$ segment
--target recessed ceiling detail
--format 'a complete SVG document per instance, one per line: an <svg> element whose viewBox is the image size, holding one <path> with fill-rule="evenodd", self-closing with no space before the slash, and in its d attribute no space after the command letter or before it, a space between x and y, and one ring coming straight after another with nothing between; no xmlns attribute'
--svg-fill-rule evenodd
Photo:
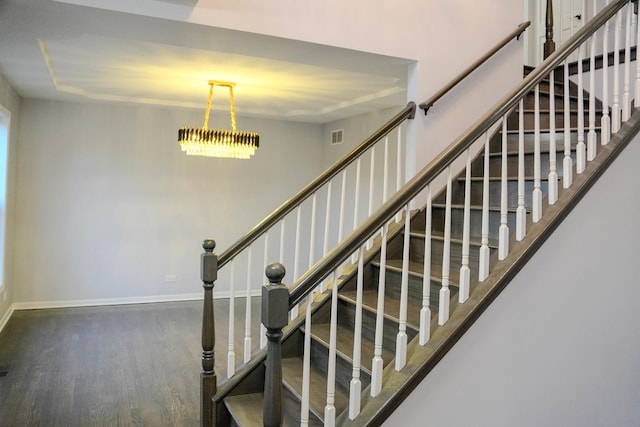
<svg viewBox="0 0 640 427"><path fill-rule="evenodd" d="M211 79L237 82L238 114L315 123L325 123L386 108L402 106L406 103L407 70L411 60L389 57L310 43L183 22L178 19L165 19L77 5L71 0L64 2L45 0L2 0L0 23L4 35L0 39L0 69L20 95L27 97L83 102L91 101L142 104L201 110L206 99L201 89ZM227 108L225 100L214 96L212 108L221 111ZM169 5L191 4L194 0L166 0Z"/></svg>

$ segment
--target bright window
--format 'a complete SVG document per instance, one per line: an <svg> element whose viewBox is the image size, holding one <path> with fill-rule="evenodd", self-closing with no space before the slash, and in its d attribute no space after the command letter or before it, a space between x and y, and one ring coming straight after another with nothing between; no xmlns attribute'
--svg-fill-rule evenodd
<svg viewBox="0 0 640 427"><path fill-rule="evenodd" d="M6 206L7 184L8 152L9 137L10 119L10 115L9 111L0 106L0 291L4 290L5 276L4 271L5 261L6 227Z"/></svg>

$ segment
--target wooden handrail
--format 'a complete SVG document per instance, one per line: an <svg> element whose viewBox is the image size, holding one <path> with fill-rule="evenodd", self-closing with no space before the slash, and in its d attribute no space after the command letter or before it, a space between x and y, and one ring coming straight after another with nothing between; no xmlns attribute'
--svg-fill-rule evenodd
<svg viewBox="0 0 640 427"><path fill-rule="evenodd" d="M413 119L415 115L416 105L414 102L409 102L402 110L365 140L324 172L305 187L275 210L268 216L254 227L219 256L218 267L221 268L232 259L288 214L307 198L328 182L383 137L389 133L404 121L408 119Z"/></svg>
<svg viewBox="0 0 640 427"><path fill-rule="evenodd" d="M412 200L431 182L437 177L495 123L504 117L528 93L545 78L563 61L630 0L614 0L604 8L586 25L578 31L559 49L554 52L535 69L513 90L500 101L446 149L419 172L338 245L298 279L290 289L289 308L291 309L300 302L323 280L328 276L398 212Z"/></svg>
<svg viewBox="0 0 640 427"><path fill-rule="evenodd" d="M427 115L428 111L433 105L438 100L485 62L498 51L514 38L519 38L522 33L530 26L530 21L526 21L522 23L512 32L503 39L484 55L464 70L457 76L430 98L426 101L418 105L423 110L425 115Z"/></svg>

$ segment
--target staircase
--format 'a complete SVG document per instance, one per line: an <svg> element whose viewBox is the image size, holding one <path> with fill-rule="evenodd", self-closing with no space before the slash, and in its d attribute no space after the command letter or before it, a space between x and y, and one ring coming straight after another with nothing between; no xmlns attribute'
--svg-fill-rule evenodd
<svg viewBox="0 0 640 427"><path fill-rule="evenodd" d="M352 378L353 353L357 292L357 264L346 266L337 284L338 288L335 410L339 420L348 420L350 382ZM325 411L330 334L330 299L329 294L315 297L311 324L310 407L309 425L322 425ZM401 287L404 233L401 221L389 226L385 275L386 288L384 296L384 324L382 356L385 366L393 363L395 355L395 340L400 324ZM370 251L366 252L363 275L361 367L360 378L364 395L369 392L374 354L379 277L381 265L380 254L381 242L379 237ZM300 425L305 324L300 323L287 332L283 341L282 369L284 390L284 425ZM425 248L425 210L411 212L409 249L408 304L406 330L409 341L415 339L419 332L422 295ZM446 191L442 191L433 198L432 207L430 306L433 326L437 324L440 290L442 286L442 270L445 234ZM502 134L500 129L491 139L489 153L489 229L494 231L489 235L490 263L493 267L498 261L497 256L501 206ZM471 290L478 282L479 251L482 239L482 189L485 157L483 150L471 163L470 240L469 266L471 270ZM508 130L506 150L508 177L508 226L515 231L518 185L518 130L519 110L508 116ZM224 406L234 426L262 425L263 397L261 391L234 395L224 398ZM532 167L534 152L534 93L530 92L524 100L524 155L532 160L525 160L525 203L527 212L531 212L534 180ZM544 197L547 193L550 160L549 139L549 80L539 86L541 154L541 186ZM450 247L450 303L453 307L458 299L459 272L463 262L462 251L463 236L452 232ZM453 180L451 199L452 230L462 230L466 171L462 170ZM571 123L569 127L571 135L571 157L575 162L575 147L577 142L578 90L575 84L570 84ZM562 79L556 79L555 90L557 140L562 142L564 133L563 88ZM557 165L562 165L563 155L560 144L555 158ZM584 98L584 112L588 111L587 94ZM513 230L509 240L516 241ZM598 100L597 108L600 112L603 108ZM560 186L563 172L559 169ZM585 112L585 124L589 120Z"/></svg>
<svg viewBox="0 0 640 427"><path fill-rule="evenodd" d="M294 272L295 283L283 287L284 266L273 264L266 269L270 285L263 287L263 324L268 328L269 348L250 354L251 336L245 336L245 365L217 387L213 363L213 319L211 291L217 276L218 261L212 241L206 241L202 270L205 287L205 313L203 317L203 370L202 375L203 425L280 425L280 414L284 425L380 425L461 337L555 229L620 152L640 130L640 111L631 109L631 94L629 42L623 60L618 55L621 26L611 23L626 13L628 23L633 12L632 1L613 0L535 70L525 69L525 80L389 198L345 238L340 231L337 245L300 276ZM342 173L344 203L345 167L357 160L358 180L361 154L414 115L410 105L362 144L365 149L347 155L220 256L221 267L246 249L251 260L251 245L264 235L265 260L268 253L268 232L280 224L281 250L284 246L284 217L295 210L300 219L301 203L312 198L314 215L317 189L328 183L325 230L329 230L331 180ZM569 80L569 56L581 49L596 31L606 30L606 23L615 30L615 51L603 65L603 103L585 90L585 64L593 72L597 62L592 40L589 59L578 63L575 83ZM302 313L286 325L286 311L300 308ZM635 96L640 99L640 67L635 82ZM296 268L300 223L298 218L296 240ZM591 72L588 85L593 93L596 87ZM614 76L612 85L607 85L607 72ZM426 111L433 103L420 104ZM630 41L630 24L625 33Z"/></svg>

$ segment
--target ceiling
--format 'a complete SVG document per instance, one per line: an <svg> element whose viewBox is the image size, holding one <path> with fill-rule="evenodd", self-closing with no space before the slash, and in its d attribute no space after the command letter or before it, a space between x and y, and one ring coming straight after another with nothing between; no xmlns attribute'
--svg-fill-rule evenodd
<svg viewBox="0 0 640 427"><path fill-rule="evenodd" d="M135 14L89 6L92 0L0 0L0 70L22 97L87 102L113 102L202 109L206 107L209 79L237 82L234 92L238 114L315 123L324 123L389 107L405 105L408 60L190 23L179 18L165 19L152 16L141 7ZM181 8L210 7L211 0L157 0L140 2L149 5L162 3ZM228 109L228 91L223 88L214 91L214 109Z"/></svg>

